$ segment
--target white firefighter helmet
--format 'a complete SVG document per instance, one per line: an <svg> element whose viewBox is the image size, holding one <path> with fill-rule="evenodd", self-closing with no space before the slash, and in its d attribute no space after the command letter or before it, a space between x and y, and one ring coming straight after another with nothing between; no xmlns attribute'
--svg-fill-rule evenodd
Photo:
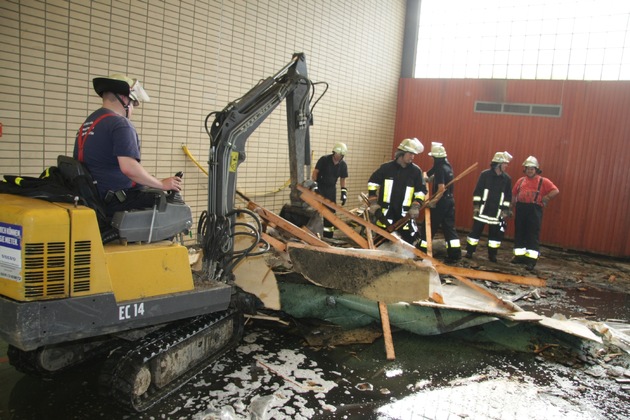
<svg viewBox="0 0 630 420"><path fill-rule="evenodd" d="M346 155L348 150L346 144L340 142L335 144L332 150L333 152L341 155L344 156Z"/></svg>
<svg viewBox="0 0 630 420"><path fill-rule="evenodd" d="M398 151L399 150L416 154L420 154L424 151L424 147L422 143L416 138L407 138L402 141L398 147Z"/></svg>
<svg viewBox="0 0 630 420"><path fill-rule="evenodd" d="M525 167L533 167L537 169L540 169L540 166L538 161L534 156L530 156L523 162L522 166Z"/></svg>
<svg viewBox="0 0 630 420"><path fill-rule="evenodd" d="M431 147L431 151L427 154L435 158L443 158L447 157L447 154L445 149L442 143L434 142L432 142Z"/></svg>
<svg viewBox="0 0 630 420"><path fill-rule="evenodd" d="M97 94L102 97L104 92L110 92L127 96L134 101L141 102L147 102L151 100L148 95L138 80L130 78L122 74L113 74L108 77L98 77L93 79L93 87Z"/></svg>
<svg viewBox="0 0 630 420"><path fill-rule="evenodd" d="M512 160L512 156L509 152L506 151L502 152L496 152L492 160L492 163L508 163Z"/></svg>

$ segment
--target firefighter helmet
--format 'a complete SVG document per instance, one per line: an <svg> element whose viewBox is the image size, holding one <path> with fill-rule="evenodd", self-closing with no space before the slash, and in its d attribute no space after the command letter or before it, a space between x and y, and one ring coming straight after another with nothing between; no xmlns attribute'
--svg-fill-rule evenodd
<svg viewBox="0 0 630 420"><path fill-rule="evenodd" d="M509 152L506 151L502 152L496 152L492 160L492 163L508 163L512 160L512 156Z"/></svg>
<svg viewBox="0 0 630 420"><path fill-rule="evenodd" d="M538 161L534 156L530 156L523 162L522 166L525 167L533 167L537 169L540 169L540 166Z"/></svg>
<svg viewBox="0 0 630 420"><path fill-rule="evenodd" d="M132 79L122 74L113 74L108 77L98 77L93 79L93 87L97 94L102 97L104 92L110 92L127 96L134 101L141 102L147 102L151 100L143 88L140 82L136 79Z"/></svg>
<svg viewBox="0 0 630 420"><path fill-rule="evenodd" d="M424 151L424 147L422 143L416 138L407 138L402 141L398 147L398 149L403 151L415 154L419 154Z"/></svg>
<svg viewBox="0 0 630 420"><path fill-rule="evenodd" d="M432 142L431 148L431 152L427 154L435 158L443 158L447 157L447 154L445 149L442 143Z"/></svg>
<svg viewBox="0 0 630 420"><path fill-rule="evenodd" d="M344 156L346 155L348 150L346 144L340 142L335 144L332 150L333 152L341 155Z"/></svg>

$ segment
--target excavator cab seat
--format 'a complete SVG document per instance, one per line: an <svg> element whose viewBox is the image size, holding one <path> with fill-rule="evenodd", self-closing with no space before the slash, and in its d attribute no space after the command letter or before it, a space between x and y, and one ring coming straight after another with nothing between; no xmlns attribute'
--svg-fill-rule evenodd
<svg viewBox="0 0 630 420"><path fill-rule="evenodd" d="M103 237L112 238L111 231L113 227L117 232L116 237L129 242L153 242L171 238L181 233L188 232L192 226L192 213L190 207L180 199L174 199L174 195L157 189L148 189L156 194L156 202L153 208L128 210L117 212L110 218L106 217L105 205L99 195L95 182L86 167L80 162L72 157L60 155L57 162L57 166L68 184L88 205L96 211L100 230Z"/></svg>

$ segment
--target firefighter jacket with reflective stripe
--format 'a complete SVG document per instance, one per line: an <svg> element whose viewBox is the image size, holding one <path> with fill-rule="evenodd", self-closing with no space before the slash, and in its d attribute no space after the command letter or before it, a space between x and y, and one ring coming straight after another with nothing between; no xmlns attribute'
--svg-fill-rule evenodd
<svg viewBox="0 0 630 420"><path fill-rule="evenodd" d="M382 213L388 220L396 221L406 214L414 201L421 203L425 200L426 188L421 169L416 165L412 163L404 168L394 160L381 165L371 176L368 182L368 192L370 197L378 196L378 203L381 207Z"/></svg>
<svg viewBox="0 0 630 420"><path fill-rule="evenodd" d="M473 218L486 224L495 225L501 224L501 211L508 211L512 198L512 186L511 177L505 173L497 175L494 169L487 169L480 174L477 184L473 193L473 205L479 208L479 215Z"/></svg>

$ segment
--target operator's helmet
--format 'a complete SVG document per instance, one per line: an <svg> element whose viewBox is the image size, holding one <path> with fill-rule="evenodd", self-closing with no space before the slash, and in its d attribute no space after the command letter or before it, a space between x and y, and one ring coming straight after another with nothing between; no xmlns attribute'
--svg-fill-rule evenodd
<svg viewBox="0 0 630 420"><path fill-rule="evenodd" d="M431 150L432 151L427 154L435 158L443 158L447 157L447 154L445 149L442 143L434 142L432 142Z"/></svg>
<svg viewBox="0 0 630 420"><path fill-rule="evenodd" d="M104 92L110 92L127 96L134 101L134 106L138 106L138 102L147 102L151 100L143 88L140 82L136 79L132 79L122 74L113 74L108 77L98 77L93 79L93 87L97 94L102 97Z"/></svg>
<svg viewBox="0 0 630 420"><path fill-rule="evenodd" d="M416 154L420 154L424 151L424 147L422 143L416 138L407 138L402 141L398 147L398 151L399 150Z"/></svg>
<svg viewBox="0 0 630 420"><path fill-rule="evenodd" d="M492 163L508 163L512 160L512 156L509 152L506 151L502 152L496 152L492 160Z"/></svg>
<svg viewBox="0 0 630 420"><path fill-rule="evenodd" d="M341 155L344 156L346 155L348 150L346 144L340 142L335 144L332 150L333 152Z"/></svg>
<svg viewBox="0 0 630 420"><path fill-rule="evenodd" d="M540 169L540 166L538 161L534 156L530 156L523 162L522 166L525 167L533 167L537 169Z"/></svg>

